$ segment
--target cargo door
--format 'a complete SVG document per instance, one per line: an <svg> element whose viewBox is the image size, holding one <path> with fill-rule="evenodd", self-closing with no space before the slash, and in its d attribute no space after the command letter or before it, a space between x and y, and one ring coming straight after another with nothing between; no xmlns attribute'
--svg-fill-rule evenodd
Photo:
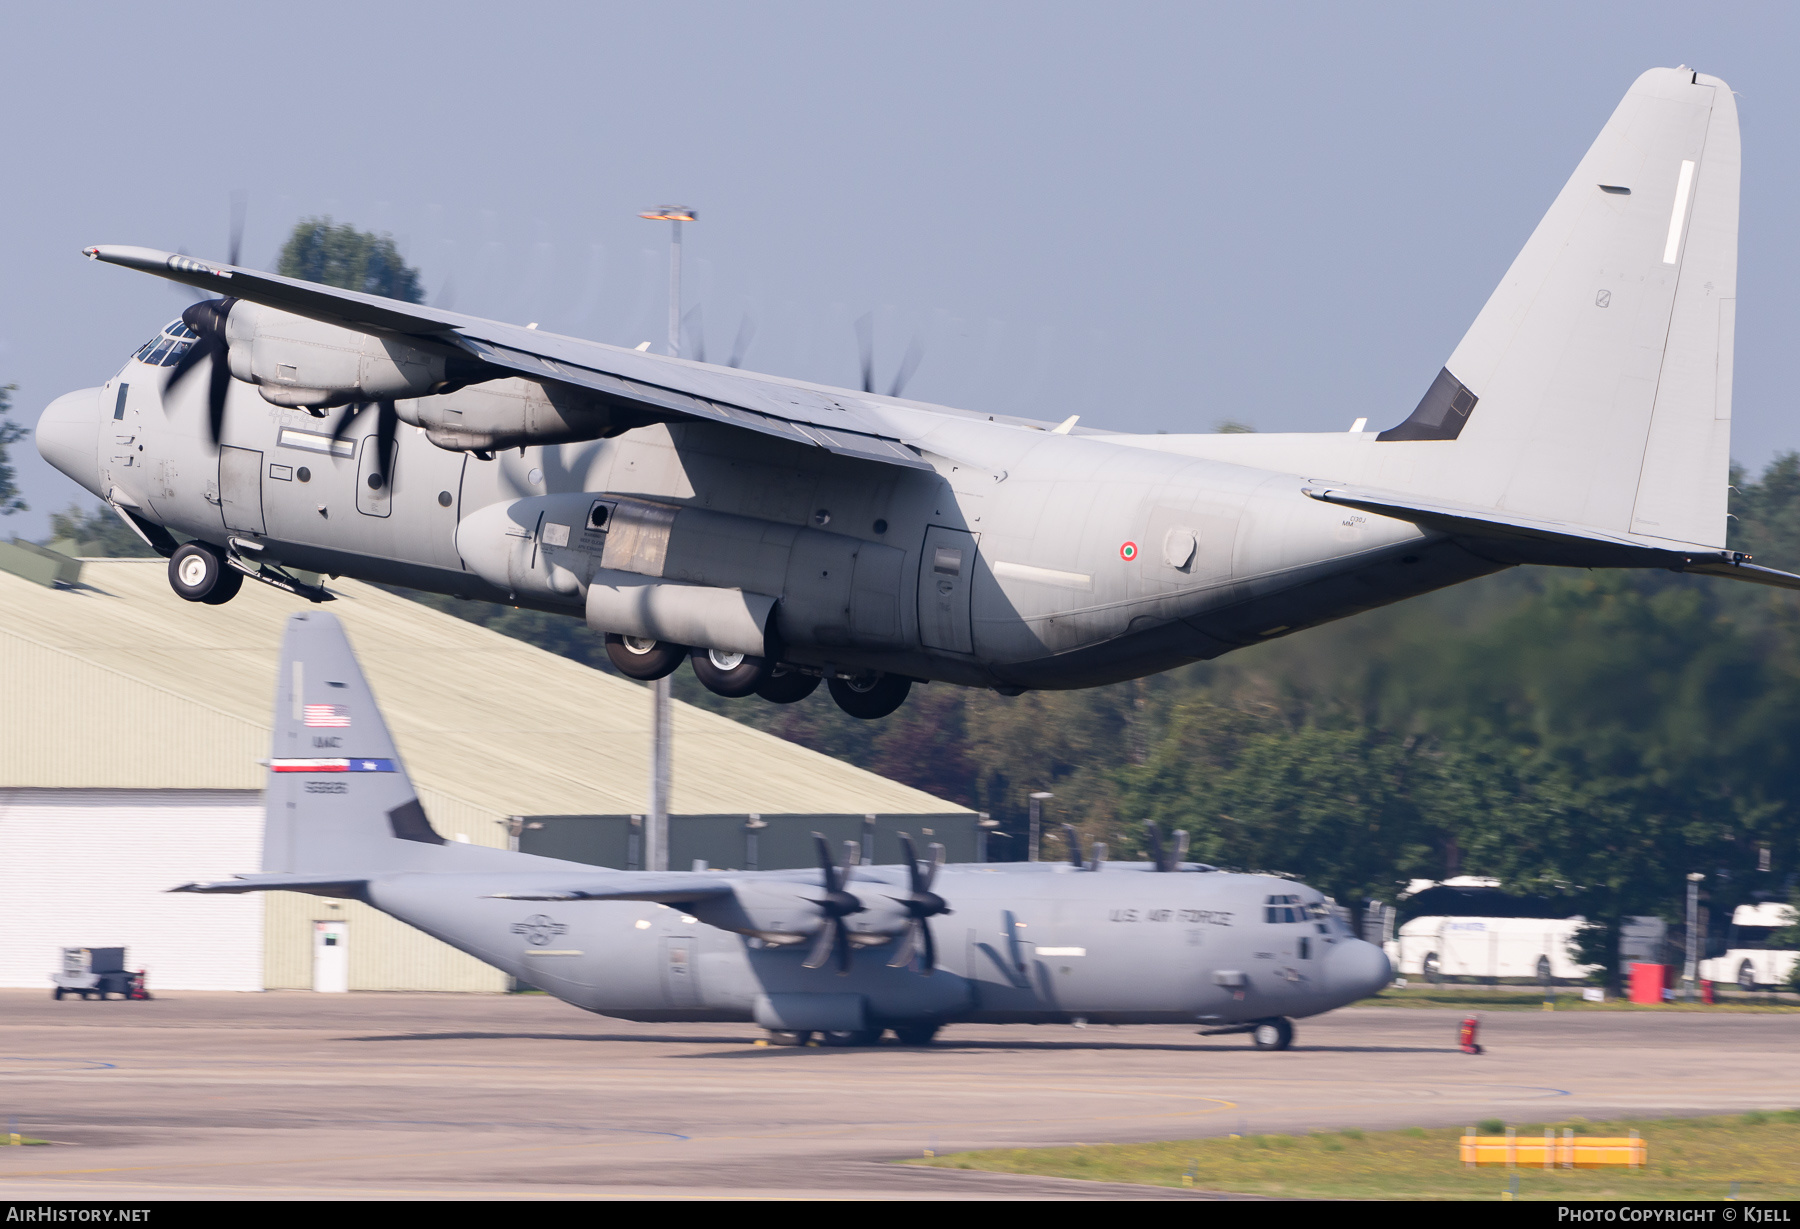
<svg viewBox="0 0 1800 1229"><path fill-rule="evenodd" d="M918 604L922 645L926 647L960 653L972 653L971 612L972 581L977 541L970 532L931 525L927 530L922 554Z"/></svg>
<svg viewBox="0 0 1800 1229"><path fill-rule="evenodd" d="M262 475L264 454L260 451L223 445L219 451L219 484L221 511L226 528L260 535L264 533Z"/></svg>

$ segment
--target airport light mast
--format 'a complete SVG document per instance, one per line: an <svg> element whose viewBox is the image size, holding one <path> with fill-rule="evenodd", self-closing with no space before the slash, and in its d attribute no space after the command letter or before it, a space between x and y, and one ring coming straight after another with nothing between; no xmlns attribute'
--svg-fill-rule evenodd
<svg viewBox="0 0 1800 1229"><path fill-rule="evenodd" d="M1039 850L1041 835L1041 803L1054 797L1053 793L1045 791L1038 791L1029 794L1029 830L1027 860L1033 862L1040 861Z"/></svg>
<svg viewBox="0 0 1800 1229"><path fill-rule="evenodd" d="M672 689L669 677L665 676L652 684L652 731L649 808L645 832L644 866L647 870L667 871L669 856L669 827L668 808L671 783ZM643 219L671 222L668 312L668 350L671 356L680 357L680 287L682 256L682 223L696 221L697 213L688 207L671 205L640 213Z"/></svg>
<svg viewBox="0 0 1800 1229"><path fill-rule="evenodd" d="M1696 872L1687 874L1686 946L1684 966L1685 998L1691 1002L1695 998L1699 958L1699 887L1705 876L1701 873Z"/></svg>

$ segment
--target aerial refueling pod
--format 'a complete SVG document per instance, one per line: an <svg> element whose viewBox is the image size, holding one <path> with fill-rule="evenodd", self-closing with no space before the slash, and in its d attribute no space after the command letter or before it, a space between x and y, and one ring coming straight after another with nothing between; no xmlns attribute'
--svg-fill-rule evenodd
<svg viewBox="0 0 1800 1229"><path fill-rule="evenodd" d="M446 385L447 358L397 340L336 326L239 299L230 304L224 330L231 376L256 386L265 399L278 406L316 410L355 403L419 397Z"/></svg>

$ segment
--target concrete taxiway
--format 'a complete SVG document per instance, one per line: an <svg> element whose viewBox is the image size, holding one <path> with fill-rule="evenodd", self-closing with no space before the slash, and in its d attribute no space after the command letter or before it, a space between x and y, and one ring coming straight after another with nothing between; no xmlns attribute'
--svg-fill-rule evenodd
<svg viewBox="0 0 1800 1229"><path fill-rule="evenodd" d="M1355 1008L1300 1023L1293 1051L1255 1052L1243 1037L1199 1038L1192 1029L950 1026L932 1049L758 1048L755 1028L729 1025L638 1025L594 1017L542 996L231 994L172 993L147 1003L52 1001L46 991L0 991L0 1114L53 1146L0 1149L0 1197L15 1199L296 1198L797 1198L1184 1198L1198 1193L893 1166L890 1159L966 1148L1134 1140L1353 1126L1457 1125L1488 1116L1517 1121L1618 1114L1691 1114L1800 1106L1800 1015L1493 1012L1482 1020L1486 1054L1466 1056L1455 1047L1456 1012Z"/></svg>

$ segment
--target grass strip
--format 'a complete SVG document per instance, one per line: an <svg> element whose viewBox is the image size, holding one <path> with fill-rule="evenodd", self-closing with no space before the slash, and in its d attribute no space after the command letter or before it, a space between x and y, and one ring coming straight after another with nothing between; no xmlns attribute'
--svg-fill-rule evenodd
<svg viewBox="0 0 1800 1229"><path fill-rule="evenodd" d="M1514 1125L1521 1138L1567 1128L1585 1135L1622 1136L1635 1129L1647 1140L1648 1164L1642 1169L1467 1168L1457 1157L1461 1127L1367 1132L1355 1129L1297 1135L1273 1134L1141 1143L978 1151L906 1160L906 1164L1303 1198L1500 1199L1516 1174L1519 1200L1719 1200L1735 1191L1742 1200L1792 1200L1800 1197L1800 1110L1718 1117L1592 1121L1577 1118L1551 1123L1471 1122L1484 1134L1503 1134L1504 1125Z"/></svg>

